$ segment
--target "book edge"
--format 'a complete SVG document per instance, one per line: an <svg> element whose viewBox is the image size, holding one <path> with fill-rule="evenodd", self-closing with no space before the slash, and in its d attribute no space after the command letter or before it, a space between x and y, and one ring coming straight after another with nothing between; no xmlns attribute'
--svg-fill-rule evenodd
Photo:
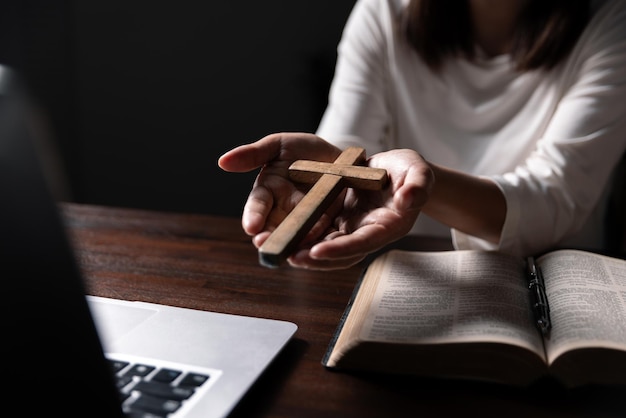
<svg viewBox="0 0 626 418"><path fill-rule="evenodd" d="M334 369L335 367L328 364L331 355L333 351L347 319L351 311L362 284L365 276L373 261L373 258L367 262L365 267L362 270L353 290L350 298L344 310L334 333L330 340L325 353L322 359L322 363L324 367Z"/></svg>

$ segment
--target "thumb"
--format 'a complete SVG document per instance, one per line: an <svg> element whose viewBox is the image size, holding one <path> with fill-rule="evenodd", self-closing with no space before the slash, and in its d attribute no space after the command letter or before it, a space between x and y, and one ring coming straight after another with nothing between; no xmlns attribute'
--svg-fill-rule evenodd
<svg viewBox="0 0 626 418"><path fill-rule="evenodd" d="M394 194L394 203L398 211L404 213L409 212L420 211L426 202L428 197L425 189L414 184L405 184Z"/></svg>

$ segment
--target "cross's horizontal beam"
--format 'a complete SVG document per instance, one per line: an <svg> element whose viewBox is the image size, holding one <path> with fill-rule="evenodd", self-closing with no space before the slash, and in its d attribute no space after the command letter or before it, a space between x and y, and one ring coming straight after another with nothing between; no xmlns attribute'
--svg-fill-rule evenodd
<svg viewBox="0 0 626 418"><path fill-rule="evenodd" d="M388 179L386 170L374 168L344 164L328 163L304 160L297 160L289 168L289 175L292 180L304 183L314 183L324 174L340 175L343 179L345 186L354 188L372 190L380 190L386 186Z"/></svg>

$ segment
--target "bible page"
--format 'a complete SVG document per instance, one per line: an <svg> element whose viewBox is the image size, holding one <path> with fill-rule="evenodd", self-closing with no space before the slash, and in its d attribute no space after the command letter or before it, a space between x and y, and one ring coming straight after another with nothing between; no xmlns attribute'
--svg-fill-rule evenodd
<svg viewBox="0 0 626 418"><path fill-rule="evenodd" d="M485 342L508 343L524 347L545 358L543 342L534 324L530 308L528 284L522 260L494 252L468 251L453 251L425 253L400 251L392 251L382 269L382 275L370 306L369 313L360 335L362 339L406 343Z"/></svg>
<svg viewBox="0 0 626 418"><path fill-rule="evenodd" d="M538 259L544 276L546 291L551 311L552 328L549 337L546 341L546 348L550 362L566 351L577 348L588 347L602 347L626 350L626 261L586 252L573 250L560 250L548 254Z"/></svg>

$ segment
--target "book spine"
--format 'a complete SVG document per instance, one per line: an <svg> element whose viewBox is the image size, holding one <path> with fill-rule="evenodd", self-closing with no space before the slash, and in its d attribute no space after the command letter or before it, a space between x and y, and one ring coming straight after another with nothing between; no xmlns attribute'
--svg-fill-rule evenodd
<svg viewBox="0 0 626 418"><path fill-rule="evenodd" d="M366 272L372 259L370 259L366 266L361 273L350 298L339 321L337 328L330 341L327 349L322 360L322 365L328 368L327 364L339 336L347 318L350 312L354 302L359 291L364 278Z"/></svg>

